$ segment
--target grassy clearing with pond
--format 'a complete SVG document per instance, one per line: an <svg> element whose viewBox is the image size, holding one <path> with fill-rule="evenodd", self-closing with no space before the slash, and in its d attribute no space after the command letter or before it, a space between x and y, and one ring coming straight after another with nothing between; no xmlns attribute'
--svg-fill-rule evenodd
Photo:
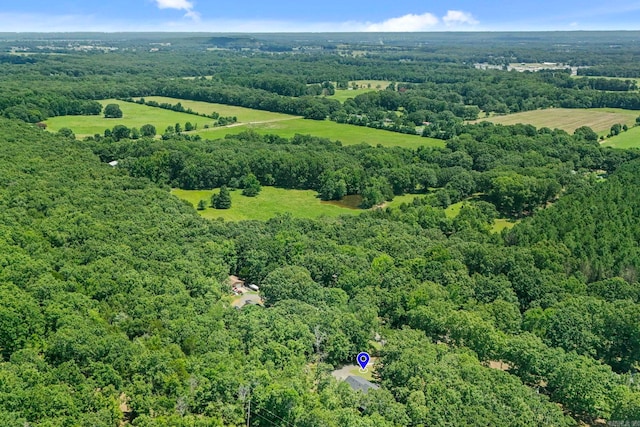
<svg viewBox="0 0 640 427"><path fill-rule="evenodd" d="M359 214L366 211L354 207L351 199L342 203L335 201L321 201L314 190L298 190L286 189L264 186L258 196L254 197L242 196L241 190L230 190L232 205L230 209L214 209L209 206L212 194L217 193L220 189L206 190L190 190L174 189L170 192L177 197L188 202L195 208L200 200L205 200L207 206L205 210L197 211L202 217L213 220L221 218L227 221L256 220L268 220L280 214L290 213L293 217L308 218L316 218L322 216L337 216L345 214ZM424 197L424 194L407 194L399 196L395 196L393 201L385 203L383 207L398 207L403 203L411 203L416 197ZM500 218L494 221L491 231L497 234L506 228L511 228L520 222L508 219ZM451 205L445 210L446 217L452 219L458 215L466 202L462 201ZM359 196L347 196L353 198L359 198Z"/></svg>
<svg viewBox="0 0 640 427"><path fill-rule="evenodd" d="M635 123L635 119L640 115L639 111L628 110L612 108L576 109L557 108L537 110L505 115L498 115L480 119L473 122L488 121L498 124L511 125L520 123L525 124L530 124L538 128L543 127L547 127L553 129L558 128L566 131L571 134L578 128L582 126L590 126L597 134L602 135L608 133L612 125L617 123L626 124L630 127Z"/></svg>
<svg viewBox="0 0 640 427"><path fill-rule="evenodd" d="M118 104L123 113L123 118L105 118L103 114L94 116L64 116L54 117L45 121L48 130L55 132L62 128L71 128L77 136L91 136L104 133L105 129L111 129L117 125L124 125L130 128L135 127L139 128L146 124L151 124L156 127L157 134L162 134L168 126L174 126L177 122L184 128L185 123L189 122L201 129L207 124L213 124L213 120L209 118L183 113L112 99L98 101L104 106L112 103Z"/></svg>

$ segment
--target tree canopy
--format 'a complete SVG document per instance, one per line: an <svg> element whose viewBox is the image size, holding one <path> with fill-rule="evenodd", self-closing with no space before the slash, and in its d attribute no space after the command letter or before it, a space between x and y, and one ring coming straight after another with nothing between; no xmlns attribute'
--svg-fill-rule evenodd
<svg viewBox="0 0 640 427"><path fill-rule="evenodd" d="M571 133L523 124L510 126L465 122L482 113L505 113L554 106L639 108L631 77L638 47L633 34L541 34L514 43L513 35L436 34L398 34L320 35L295 35L100 35L100 42L115 48L108 53L74 51L79 33L51 39L44 55L40 38L0 35L0 46L10 49L19 40L30 55L0 55L0 424L41 427L81 425L104 426L363 426L533 425L568 426L639 419L640 404L637 372L640 365L640 197L640 153L600 146L596 131L583 125ZM74 128L50 133L40 121L59 115L100 115L102 98L145 103L144 96L172 96L185 102L157 107L188 112L187 100L217 102L409 132L417 131L446 140L442 147L387 147L368 142L350 146L308 134L286 138L249 131L206 141L185 122L170 125L160 139L150 123L136 129L113 118L104 133L76 141ZM284 212L267 221L207 220L171 194L170 188L215 191L212 201L201 195L197 208L230 209L232 198L255 197L264 186L314 190L323 201L353 196L364 208L336 217L301 219ZM358 393L340 378L362 350L371 353L372 390ZM512 62L557 61L580 68L578 78L563 70L518 73L500 69ZM389 83L340 102L327 96L364 79ZM389 206L388 200L411 193L411 201ZM496 218L513 227L495 232Z"/></svg>

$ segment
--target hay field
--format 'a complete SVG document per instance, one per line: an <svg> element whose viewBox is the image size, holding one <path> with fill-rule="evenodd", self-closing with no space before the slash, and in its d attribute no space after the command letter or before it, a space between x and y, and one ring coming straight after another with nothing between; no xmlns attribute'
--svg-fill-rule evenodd
<svg viewBox="0 0 640 427"><path fill-rule="evenodd" d="M494 116L477 120L473 122L488 121L499 124L510 125L521 123L534 125L538 128L543 127L547 127L553 129L557 128L572 133L578 128L582 126L590 126L597 134L607 134L612 125L617 123L624 124L631 126L635 123L635 118L640 115L639 111L610 108L584 109L575 109L553 108L551 109L537 110L498 116Z"/></svg>

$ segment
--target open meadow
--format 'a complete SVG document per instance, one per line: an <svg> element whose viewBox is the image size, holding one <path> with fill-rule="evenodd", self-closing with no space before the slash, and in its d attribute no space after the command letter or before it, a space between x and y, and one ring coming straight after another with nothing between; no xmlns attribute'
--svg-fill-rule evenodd
<svg viewBox="0 0 640 427"><path fill-rule="evenodd" d="M349 82L349 89L336 89L335 94L327 97L333 99L337 100L342 103L348 99L353 98L358 95L366 93L385 89L392 82L383 80L357 80Z"/></svg>
<svg viewBox="0 0 640 427"><path fill-rule="evenodd" d="M237 116L238 123L261 122L276 120L283 120L295 118L297 117L285 114L247 108L229 105L172 98L168 97L152 96L150 97L145 97L145 101L154 101L160 103L168 103L174 105L179 102L186 109L191 108L192 111L202 114L210 114L216 112L223 116Z"/></svg>
<svg viewBox="0 0 640 427"><path fill-rule="evenodd" d="M197 211L202 217L213 220L221 218L227 221L258 220L267 220L281 214L288 213L295 217L304 218L316 218L322 216L357 215L366 211L356 207L360 196L348 196L344 201L321 201L314 190L295 190L264 186L257 197L247 197L242 195L240 190L230 190L232 205L230 209L215 209L209 206L211 196L220 189L206 190L192 190L172 189L171 193L177 197L188 202L195 208L200 200L205 200L207 204L206 209ZM424 197L424 194L406 194L393 197L393 201L384 203L383 208L390 207L398 207L403 203L411 203L416 197ZM519 221L502 218L497 218L490 230L495 233L499 233L504 229L514 227ZM466 202L462 201L451 205L445 210L446 217L452 219L456 217Z"/></svg>
<svg viewBox="0 0 640 427"><path fill-rule="evenodd" d="M640 112L636 111L613 108L579 109L551 108L553 109L547 109L530 111L505 115L498 115L480 119L473 122L488 121L498 124L511 125L520 123L523 124L530 124L538 128L543 127L547 127L553 129L557 128L572 133L578 128L582 126L589 126L600 135L604 135L608 133L612 125L618 123L622 124L633 125Z"/></svg>
<svg viewBox="0 0 640 427"><path fill-rule="evenodd" d="M198 131L198 134L207 139L217 139L229 134L238 134L248 129L252 129L261 134L273 134L287 138L292 137L297 134L306 134L340 141L345 145L352 145L365 142L370 145L397 146L408 148L415 148L422 146L444 147L445 142L438 139L421 137L417 135L410 135L389 131L353 125L347 124L341 124L327 120L321 121L306 119L296 119L292 120L285 120L263 123L257 123L238 126L214 128Z"/></svg>
<svg viewBox="0 0 640 427"><path fill-rule="evenodd" d="M640 125L635 127L631 128L627 131L613 137L605 139L602 145L611 147L624 149L633 148L640 148Z"/></svg>
<svg viewBox="0 0 640 427"><path fill-rule="evenodd" d="M411 135L365 127L346 124L341 124L327 120L321 121L306 119L290 115L228 105L153 96L144 99L164 103L175 104L179 102L186 108L191 108L194 112L209 114L216 110L221 116L234 116L238 117L238 123L230 126L205 129L199 128L197 133L206 139L217 139L229 134L233 135L251 129L261 134L273 134L288 138L292 137L297 134L308 134L340 141L345 145L352 145L365 142L371 145L398 146L409 148L415 148L422 145L444 147L444 141L431 138L423 138L417 135ZM390 83L385 81L356 81L357 84L366 86L370 84L374 87ZM338 91L353 93L353 90ZM369 89L361 89L365 91L372 91Z"/></svg>
<svg viewBox="0 0 640 427"><path fill-rule="evenodd" d="M105 129L110 129L117 125L124 125L130 128L135 127L139 128L147 123L155 126L158 134L162 134L167 127L180 123L183 128L185 123L189 122L201 129L206 124L213 124L213 120L205 117L158 108L113 99L99 100L103 107L111 103L118 104L123 113L123 118L105 118L103 114L92 116L65 116L53 117L45 121L47 129L54 132L62 128L71 128L78 137L104 133Z"/></svg>
<svg viewBox="0 0 640 427"><path fill-rule="evenodd" d="M228 135L234 135L251 129L261 134L275 134L289 139L297 134L306 134L340 141L345 145L352 145L365 142L371 145L396 146L411 148L422 146L445 147L442 140L347 124L341 124L327 120L321 121L306 119L295 116L228 105L161 97L147 97L146 100L175 104L179 102L186 108L190 108L195 112L210 114L216 112L223 116L237 116L238 122L229 126L204 128L205 124L213 125L213 120L205 117L112 99L98 101L104 106L111 103L117 103L123 112L123 117L118 119L106 118L102 115L90 116L63 116L50 118L46 122L48 130L55 132L64 127L72 129L78 137L90 136L103 133L105 129L110 129L119 124L129 127L140 127L147 123L155 126L158 134L162 134L167 127L180 123L183 127L186 121L198 126L195 132L205 139L218 139Z"/></svg>
<svg viewBox="0 0 640 427"><path fill-rule="evenodd" d="M209 219L222 218L227 221L254 220L267 220L279 214L290 213L293 217L310 218L316 218L320 216L337 216L343 214L361 213L365 211L360 209L352 209L321 201L317 196L317 192L312 190L292 190L264 186L257 197L247 197L242 195L240 190L230 190L232 204L230 209L216 209L209 207L211 196L219 191L217 189L211 190L189 190L173 189L172 194L179 198L187 201L196 207L200 200L207 200L207 209L197 212L203 217Z"/></svg>

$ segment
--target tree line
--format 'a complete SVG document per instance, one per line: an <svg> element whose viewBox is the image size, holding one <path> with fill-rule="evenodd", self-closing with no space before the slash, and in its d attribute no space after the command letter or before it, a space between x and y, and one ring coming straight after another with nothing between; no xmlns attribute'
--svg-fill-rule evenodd
<svg viewBox="0 0 640 427"><path fill-rule="evenodd" d="M597 170L612 172L624 161L636 155L599 147L596 134L588 128L579 129L573 136L559 130L537 129L532 126L498 126L488 123L464 126L465 133L449 141L445 149L421 147L415 150L399 148L372 147L367 145L347 146L321 138L299 135L289 140L272 135L262 136L250 131L218 141L204 142L166 133L166 141L143 140L133 145L128 141L115 138L93 138L93 150L105 161L117 160L132 176L149 178L159 183L185 189L208 189L226 186L239 189L248 174L253 174L261 185L293 189L315 189L323 200L333 200L356 193L363 197L363 207L370 207L403 194L436 192L438 203L446 206L464 199L475 193L481 193L504 215L515 217L530 213L557 197L563 188L581 180L587 172Z"/></svg>

